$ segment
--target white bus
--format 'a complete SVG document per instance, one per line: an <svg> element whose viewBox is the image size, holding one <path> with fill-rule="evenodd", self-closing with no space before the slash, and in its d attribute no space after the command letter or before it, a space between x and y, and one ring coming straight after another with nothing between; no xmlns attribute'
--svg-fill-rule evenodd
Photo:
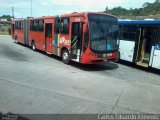
<svg viewBox="0 0 160 120"><path fill-rule="evenodd" d="M160 20L120 20L119 23L119 30L120 28L119 37L119 43L120 59L123 60L135 63L140 66L146 67L150 67L158 69L160 69Z"/></svg>

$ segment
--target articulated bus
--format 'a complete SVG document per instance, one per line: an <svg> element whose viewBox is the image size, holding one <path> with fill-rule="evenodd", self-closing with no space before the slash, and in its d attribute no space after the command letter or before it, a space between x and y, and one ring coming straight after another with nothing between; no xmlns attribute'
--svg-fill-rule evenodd
<svg viewBox="0 0 160 120"><path fill-rule="evenodd" d="M140 66L153 68L160 69L160 21L158 20L124 20L122 21L123 20L119 21L119 27L120 31L119 36L119 43L120 59L123 60L135 63Z"/></svg>
<svg viewBox="0 0 160 120"><path fill-rule="evenodd" d="M82 13L77 13L67 14L60 16L51 16L43 17L31 18L16 20L12 21L12 38L17 42L29 46L34 50L39 50L44 51L50 54L56 55L62 58L62 61L67 65L70 61L70 60L78 62L84 64L93 64L100 63L106 61L115 61L119 59L118 43L117 41L118 37L118 33L119 27L117 18L111 15L105 14L103 13L86 12Z"/></svg>

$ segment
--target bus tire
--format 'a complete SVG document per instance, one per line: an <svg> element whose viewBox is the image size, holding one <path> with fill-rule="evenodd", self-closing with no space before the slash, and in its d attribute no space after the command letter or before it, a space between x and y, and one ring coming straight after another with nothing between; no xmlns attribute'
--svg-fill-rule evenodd
<svg viewBox="0 0 160 120"><path fill-rule="evenodd" d="M65 64L69 64L70 62L70 55L68 50L66 49L65 48L62 52L62 62Z"/></svg>
<svg viewBox="0 0 160 120"><path fill-rule="evenodd" d="M18 43L18 38L19 37L15 36L15 43Z"/></svg>
<svg viewBox="0 0 160 120"><path fill-rule="evenodd" d="M33 51L37 51L36 50L35 40L34 42L33 40L31 46Z"/></svg>

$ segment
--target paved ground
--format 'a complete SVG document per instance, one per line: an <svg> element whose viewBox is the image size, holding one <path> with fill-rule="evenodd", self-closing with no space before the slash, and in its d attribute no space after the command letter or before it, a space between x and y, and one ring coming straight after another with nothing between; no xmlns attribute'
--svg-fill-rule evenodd
<svg viewBox="0 0 160 120"><path fill-rule="evenodd" d="M122 64L117 64L113 63L100 65L86 66L74 63L70 65L66 65L61 62L59 58L53 56L49 56L41 52L34 52L30 49L21 45L13 43L12 39L8 36L0 36L0 112L27 113L160 113L160 91L160 76L156 73L129 66Z"/></svg>

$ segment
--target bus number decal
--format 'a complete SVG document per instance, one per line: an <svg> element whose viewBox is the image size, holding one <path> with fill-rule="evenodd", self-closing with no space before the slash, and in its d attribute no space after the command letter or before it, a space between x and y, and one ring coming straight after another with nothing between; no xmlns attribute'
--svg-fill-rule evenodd
<svg viewBox="0 0 160 120"><path fill-rule="evenodd" d="M80 18L75 18L75 22L80 22L81 21Z"/></svg>

